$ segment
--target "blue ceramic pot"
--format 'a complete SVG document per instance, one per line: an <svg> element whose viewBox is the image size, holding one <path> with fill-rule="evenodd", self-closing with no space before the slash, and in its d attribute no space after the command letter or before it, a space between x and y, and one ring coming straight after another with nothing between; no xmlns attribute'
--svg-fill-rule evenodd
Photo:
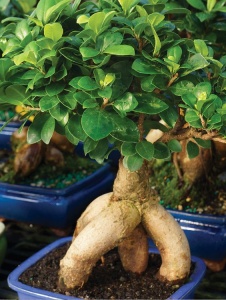
<svg viewBox="0 0 226 300"><path fill-rule="evenodd" d="M32 223L50 227L63 228L74 224L76 220L81 214L92 200L105 193L112 191L112 187L116 174L114 169L110 163L106 163L98 169L92 174L88 176L84 179L63 189L58 189L42 188L29 186L4 183L0 183L0 217L13 220ZM0 149L10 149L10 139L12 132L18 129L18 125L9 125L11 126L6 126L2 132L0 132ZM83 152L83 148L82 143L75 147L77 154L81 156Z"/></svg>
<svg viewBox="0 0 226 300"><path fill-rule="evenodd" d="M226 258L226 216L221 216L201 215L192 213L182 212L174 210L169 210L169 211L179 223L181 227L184 231L188 239L192 255L200 257L204 259L219 261Z"/></svg>
<svg viewBox="0 0 226 300"><path fill-rule="evenodd" d="M226 216L221 216L201 215L193 213L189 213L175 210L168 210L174 217L178 222L185 233L188 240L190 246L191 254L200 258L215 261L219 261L223 260L226 256ZM154 246L153 241L149 238L149 246Z"/></svg>
<svg viewBox="0 0 226 300"><path fill-rule="evenodd" d="M20 300L38 300L47 299L60 300L64 300L81 299L79 298L73 297L47 291L36 288L31 287L20 282L17 280L24 271L57 247L59 247L68 242L71 241L71 237L67 237L58 240L47 246L29 258L24 262L17 267L13 272L9 274L8 280L8 284L10 288L17 292ZM206 268L204 262L200 259L196 257L192 257L192 260L195 264L195 268L193 273L187 283L177 290L169 299L193 299L194 293L205 273ZM155 248L151 249L150 247L149 252L152 253L158 253L158 250Z"/></svg>

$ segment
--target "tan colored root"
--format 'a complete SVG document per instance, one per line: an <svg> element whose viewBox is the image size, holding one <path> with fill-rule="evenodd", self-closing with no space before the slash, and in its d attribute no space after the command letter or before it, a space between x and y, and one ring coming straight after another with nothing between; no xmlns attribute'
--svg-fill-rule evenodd
<svg viewBox="0 0 226 300"><path fill-rule="evenodd" d="M157 204L154 205L146 204L143 210L143 214L142 223L147 232L152 238L160 252L162 260L162 264L158 273L158 278L163 281L168 281L175 282L185 278L189 275L190 269L190 251L188 242L184 233L179 225L172 216L172 215L165 210L161 205Z"/></svg>
<svg viewBox="0 0 226 300"><path fill-rule="evenodd" d="M186 148L187 146L188 140L183 140L185 141L181 141L182 149L182 151L176 154L175 154L177 158L178 164L182 170L183 172L183 177L189 181L192 184L204 176L208 177L207 176L212 166L212 153L211 149L207 149L203 148L200 147L198 156L195 157L191 159L188 156Z"/></svg>
<svg viewBox="0 0 226 300"><path fill-rule="evenodd" d="M83 228L84 228L96 217L109 205L110 201L110 197L112 196L112 192L101 195L90 203L80 217L77 222L75 230L73 235L73 239L80 233Z"/></svg>
<svg viewBox="0 0 226 300"><path fill-rule="evenodd" d="M87 225L78 235L74 240L66 254L60 263L59 281L59 285L68 289L76 287L81 287L88 279L93 267L100 258L111 249L117 246L123 239L129 235L140 222L141 220L140 214L136 207L130 201L123 201L121 202L113 202L100 212L100 214L90 222Z"/></svg>
<svg viewBox="0 0 226 300"><path fill-rule="evenodd" d="M126 271L128 271L139 274L143 273L146 269L147 268L149 255L148 250L148 244L147 235L142 225L140 223L134 230L130 236L122 241L118 246L118 250L123 267Z"/></svg>

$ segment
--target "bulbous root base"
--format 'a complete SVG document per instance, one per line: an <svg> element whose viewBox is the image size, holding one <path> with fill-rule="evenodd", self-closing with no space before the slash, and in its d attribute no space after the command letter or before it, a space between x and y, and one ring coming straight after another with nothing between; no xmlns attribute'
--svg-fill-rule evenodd
<svg viewBox="0 0 226 300"><path fill-rule="evenodd" d="M183 232L178 224L171 215L158 204L151 204L148 201L144 203L136 203L128 200L118 201L111 201L112 193L108 193L94 200L78 220L72 243L65 256L60 262L59 281L61 288L68 290L75 287L81 287L87 281L90 274L97 261L106 253L113 248L118 247L120 257L125 270L137 273L141 273L146 269L148 258L148 250L147 235L151 236L160 251L162 259L162 264L158 275L161 280L168 281L176 281L181 280L187 277L190 271L190 253L187 240Z"/></svg>

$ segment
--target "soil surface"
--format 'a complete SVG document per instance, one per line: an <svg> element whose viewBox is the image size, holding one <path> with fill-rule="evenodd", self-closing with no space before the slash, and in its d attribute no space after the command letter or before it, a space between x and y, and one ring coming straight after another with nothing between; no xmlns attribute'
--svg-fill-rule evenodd
<svg viewBox="0 0 226 300"><path fill-rule="evenodd" d="M95 267L87 283L80 289L76 289L65 293L66 295L86 299L166 299L179 288L179 285L171 285L162 283L154 277L161 264L161 259L160 255L150 254L149 263L148 267L144 274L140 276L128 273L123 270L121 263L119 259L117 250L115 249L106 254L104 258L104 264L100 260ZM30 286L54 292L64 294L57 286L59 263L60 260L64 255L71 243L68 243L51 252L23 273L20 277L20 281Z"/></svg>
<svg viewBox="0 0 226 300"><path fill-rule="evenodd" d="M82 180L97 170L101 165L89 159L81 157L75 154L64 154L64 166L58 167L42 162L33 173L28 176L24 178L16 177L14 173L13 166L13 155L11 152L1 149L0 150L0 182L8 182L6 183L25 185L36 187L47 188L62 189ZM48 176L45 175L48 174Z"/></svg>
<svg viewBox="0 0 226 300"><path fill-rule="evenodd" d="M150 177L150 184L151 188L157 191L160 197L160 202L165 208L178 210L193 213L215 215L226 215L226 172L222 172L218 173L213 171L209 174L208 178L204 177L192 186L185 182L180 181L176 170L174 166L171 162L160 162L156 161L152 166L153 171Z"/></svg>

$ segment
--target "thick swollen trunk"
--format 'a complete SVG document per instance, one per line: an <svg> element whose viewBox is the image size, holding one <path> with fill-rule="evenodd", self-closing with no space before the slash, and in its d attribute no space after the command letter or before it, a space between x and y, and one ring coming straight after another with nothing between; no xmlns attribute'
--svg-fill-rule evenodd
<svg viewBox="0 0 226 300"><path fill-rule="evenodd" d="M88 279L93 267L100 258L107 252L114 247L118 247L119 252L122 264L126 270L138 273L142 273L146 268L148 259L148 250L147 235L151 236L159 249L163 258L163 262L159 274L161 280L175 281L185 278L188 274L190 270L190 254L187 241L180 227L173 217L158 204L158 196L149 188L149 172L146 162L138 172L131 172L123 166L122 160L120 160L118 173L114 183L113 192L100 196L89 205L78 221L72 244L60 264L59 281L60 285L67 289L82 286Z"/></svg>

